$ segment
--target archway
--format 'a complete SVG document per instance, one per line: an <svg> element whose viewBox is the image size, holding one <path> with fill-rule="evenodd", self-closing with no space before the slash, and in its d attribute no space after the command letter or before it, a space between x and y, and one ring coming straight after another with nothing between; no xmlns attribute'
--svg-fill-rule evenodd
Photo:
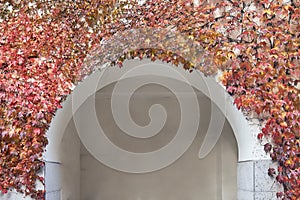
<svg viewBox="0 0 300 200"><path fill-rule="evenodd" d="M98 85L99 77L106 79L105 82L105 88L114 83L118 80L131 69L134 65L149 64L154 63L149 60L140 61L134 60L125 62L125 66L121 69L117 68L109 68L106 70L96 72L89 77L74 90L74 95L69 98L64 105L62 110L59 111L51 125L49 135L50 140L47 151L45 155L45 159L47 162L46 167L48 166L49 170L53 170L50 178L54 178L53 174L58 174L63 168L64 159L62 157L62 152L60 146L62 143L62 135L55 135L55 133L65 133L69 123L72 119L73 115L72 108L74 109L74 103L70 100L75 97L84 103L90 96L90 95L102 88ZM188 79L190 83L194 84L195 89L204 96L207 95L212 100L213 104L220 105L220 113L225 116L229 123L226 125L232 128L232 132L237 140L238 150L238 160L241 166L254 164L246 161L258 159L257 158L253 149L255 145L255 141L254 137L250 132L255 130L249 125L247 121L237 109L232 104L230 98L225 98L226 96L225 90L219 85L215 79L211 78L201 77L201 74L197 73L189 73L180 68L175 68L174 66L166 65L166 67L170 67L180 73ZM58 175L56 179L56 187L51 188L47 186L47 172L46 174L46 188L48 192L48 195L58 195L63 187L62 183L57 182L57 180L61 180ZM250 175L247 171L235 171L235 176L241 176L236 179L243 179L247 173L249 177ZM229 184L232 188L236 188L238 186ZM72 152L79 152L78 148L77 150L72 150ZM68 145L64 145L68 148L72 146ZM215 107L209 106L210 110ZM200 148L199 144L196 148ZM220 185L218 189L222 188ZM61 193L66 195L64 192ZM222 186L222 181L220 183Z"/></svg>

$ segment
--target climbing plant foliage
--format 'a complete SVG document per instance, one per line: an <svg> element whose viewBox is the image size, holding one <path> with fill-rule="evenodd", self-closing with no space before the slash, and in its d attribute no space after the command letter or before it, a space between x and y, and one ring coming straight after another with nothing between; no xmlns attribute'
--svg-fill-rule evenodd
<svg viewBox="0 0 300 200"><path fill-rule="evenodd" d="M124 59L147 58L156 59L176 65L181 65L188 70L199 70L206 75L215 75L218 71L223 73L222 82L234 100L234 104L248 117L258 119L262 126L261 132L256 134L263 147L278 167L266 169L266 172L282 185L284 190L277 193L278 199L300 199L300 87L300 0L226 0L211 4L199 1L197 5L190 0L153 0L141 1L91 0L87 1L79 0L9 0L0 2L0 153L0 190L5 193L12 189L36 199L44 199L45 191L36 189L36 184L45 182L38 172L45 166L41 156L47 144L46 132L57 109L61 108L61 104L71 92L73 87L93 71L86 62L86 58L95 48L121 33L126 40L126 30L153 28L179 32L195 44L184 48L192 56L187 59L184 55L166 48L167 44L154 48L122 49L122 54L117 57L112 56L109 62L121 66ZM197 44L208 56L209 62L197 62ZM158 34L155 39L164 40L166 35ZM150 43L147 37L154 37L146 34L143 41ZM177 43L181 45L179 40L169 40Z"/></svg>

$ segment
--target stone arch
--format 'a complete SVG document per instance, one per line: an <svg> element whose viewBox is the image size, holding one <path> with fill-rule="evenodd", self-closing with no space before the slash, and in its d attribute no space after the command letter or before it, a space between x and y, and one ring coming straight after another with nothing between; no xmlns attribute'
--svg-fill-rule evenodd
<svg viewBox="0 0 300 200"><path fill-rule="evenodd" d="M91 95L100 88L95 87L99 78L106 68L110 67L110 63L125 55L132 50L139 49L162 49L166 52L172 52L188 60L194 67L201 67L205 69L205 65L209 65L210 59L209 55L196 43L189 38L180 34L174 28L166 29L156 29L151 28L147 29L130 30L115 35L106 41L104 41L90 53L83 67L81 76L83 81L74 88L73 95L69 95L63 104L63 108L58 110L50 125L47 135L49 142L44 157L46 163L53 163L57 164L61 163L59 148L62 139L62 135L73 116L74 110L72 106L74 99L79 106ZM238 169L238 180L239 188L238 195L244 195L244 191L249 192L254 196L254 187L249 189L243 177L254 177L253 173L250 173L244 168L245 162L248 168L255 164L255 160L266 159L268 158L262 151L261 147L255 139L260 127L256 124L251 124L245 117L233 104L233 99L227 93L225 89L218 80L218 77L208 77L196 70L190 74L190 81L193 86L210 98L226 118L232 127L238 146L238 160L241 165L241 170ZM114 68L115 78L108 80L107 84L115 82L122 73L122 69L118 69ZM79 109L76 106L75 110Z"/></svg>

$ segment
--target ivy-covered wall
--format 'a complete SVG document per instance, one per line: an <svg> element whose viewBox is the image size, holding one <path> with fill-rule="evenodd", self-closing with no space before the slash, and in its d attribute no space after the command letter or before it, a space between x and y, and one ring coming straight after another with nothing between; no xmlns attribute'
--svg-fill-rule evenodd
<svg viewBox="0 0 300 200"><path fill-rule="evenodd" d="M219 70L224 72L222 80L227 91L232 97L236 106L249 117L258 119L263 127L257 138L262 141L263 148L279 166L275 168L266 169L266 173L283 185L284 192L278 192L277 197L285 199L296 199L300 197L299 155L300 111L299 79L300 75L299 62L299 32L300 4L299 0L287 0L243 1L227 0L211 5L204 3L194 6L193 1L187 0L174 1L154 0L142 2L138 1L112 1L108 0L76 1L47 1L42 0L6 1L0 3L0 99L1 163L0 190L4 193L13 188L20 192L42 200L45 191L36 189L36 184L44 179L37 174L44 166L42 154L47 143L46 132L57 109L61 108L61 104L71 92L74 86L95 70L91 65L93 61L86 58L96 46L107 43L111 37L128 33L134 29L146 30L151 28L177 31L189 39L191 43L180 43L180 37L166 38L164 34L152 35L162 48L150 48L147 33L141 39L145 45L131 49L116 49L112 47L106 49L96 48L102 61L121 66L124 59L141 58L157 59L177 65L181 64L187 70L199 70L207 75L212 75ZM197 57L199 51L205 51L207 64L202 57ZM175 43L179 49L173 51L165 48ZM114 51L122 53L119 57ZM110 49L110 56L105 57Z"/></svg>

